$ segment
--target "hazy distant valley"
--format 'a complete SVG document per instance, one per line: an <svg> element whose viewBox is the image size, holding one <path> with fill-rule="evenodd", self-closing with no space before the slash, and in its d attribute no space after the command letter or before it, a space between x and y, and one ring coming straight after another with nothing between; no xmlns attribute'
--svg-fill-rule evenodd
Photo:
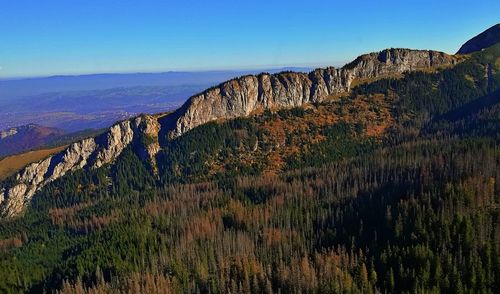
<svg viewBox="0 0 500 294"><path fill-rule="evenodd" d="M0 130L16 127L32 123L50 127L60 128L68 132L108 127L115 122L142 113L153 113L174 110L194 94L228 79L238 76L259 72L264 70L248 70L242 71L173 72L159 73L115 74L105 74L74 76L58 76L42 78L0 80ZM266 70L271 73L292 69L298 71L308 71L308 68L282 68Z"/></svg>
<svg viewBox="0 0 500 294"><path fill-rule="evenodd" d="M69 143L77 139L96 133L116 122L145 113L155 113L175 110L191 96L223 81L234 77L258 72L258 70L244 71L171 72L161 73L102 74L75 76L57 76L42 78L0 80L0 130L3 134L0 140L0 157L31 150ZM264 70L271 73L287 70L308 71L308 68L281 68ZM59 130L55 133L46 131L51 128Z"/></svg>
<svg viewBox="0 0 500 294"><path fill-rule="evenodd" d="M9 101L0 102L0 129L23 125L30 123L35 123L51 127L56 127L71 132L85 129L106 127L119 120L142 113L165 111L177 108L188 97L207 86L208 85L200 85L172 86L141 86L100 90L95 90L47 93L33 96L18 98L15 102Z"/></svg>

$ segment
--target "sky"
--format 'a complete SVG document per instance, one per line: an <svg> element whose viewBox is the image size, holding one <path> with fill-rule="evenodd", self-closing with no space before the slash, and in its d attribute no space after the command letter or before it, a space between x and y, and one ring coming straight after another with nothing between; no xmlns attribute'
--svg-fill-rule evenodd
<svg viewBox="0 0 500 294"><path fill-rule="evenodd" d="M341 65L361 54L393 47L440 50L449 53L455 53L463 42L500 21L500 1L481 0L471 1L454 0L386 1L285 0L248 1L232 0L184 0L180 1L124 0L0 0L0 78L119 72L156 72L176 70L191 71L233 69L251 69L288 66L315 66Z"/></svg>

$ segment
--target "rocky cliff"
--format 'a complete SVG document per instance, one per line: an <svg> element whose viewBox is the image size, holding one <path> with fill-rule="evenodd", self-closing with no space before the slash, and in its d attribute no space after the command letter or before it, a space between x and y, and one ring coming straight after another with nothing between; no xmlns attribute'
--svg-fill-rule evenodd
<svg viewBox="0 0 500 294"><path fill-rule="evenodd" d="M409 71L427 68L453 65L456 61L454 57L441 52L421 50L397 49L388 49L380 52L363 55L340 69L333 68L317 69L308 74L303 73L285 72L271 75L264 73L256 76L250 75L228 81L192 97L175 114L175 123L170 125L169 137L173 138L181 135L197 126L214 120L232 118L248 115L256 110L298 106L312 102L320 102L333 95L350 91L353 81L396 75Z"/></svg>
<svg viewBox="0 0 500 294"><path fill-rule="evenodd" d="M39 189L48 183L74 170L85 168L97 168L113 162L127 146L134 144L134 149L143 160L149 163L152 170L156 171L155 156L161 148L161 144L168 144L167 138L175 138L202 124L219 119L229 119L248 115L257 110L299 106L312 102L321 102L337 94L348 92L354 81L396 75L409 71L434 67L450 66L456 62L454 57L441 52L403 49L389 49L380 52L363 55L342 68L338 69L332 67L315 70L308 74L303 73L285 72L271 75L264 73L256 76L250 75L228 81L192 97L174 113L163 117L144 115L115 124L109 131L95 138L89 138L72 144L62 152L35 163L29 165L17 174L14 179L3 184L0 188L1 215L9 217L18 215Z"/></svg>
<svg viewBox="0 0 500 294"><path fill-rule="evenodd" d="M116 124L109 129L106 133L94 138L88 138L72 144L62 152L49 157L39 162L31 164L26 167L17 174L10 185L0 188L0 192L1 212L3 216L10 217L19 214L31 199L35 192L48 183L63 176L72 171L84 168L97 168L109 163L116 159L124 149L141 136L148 135L152 137L157 133L157 120L151 116L142 115L133 119L124 121ZM158 149L156 143L153 139L147 146L141 146L145 152L140 156L146 161L151 161Z"/></svg>
<svg viewBox="0 0 500 294"><path fill-rule="evenodd" d="M49 144L60 137L65 134L65 131L60 129L42 126L35 124L30 124L12 128L0 132L0 156L5 156L37 148L41 146Z"/></svg>

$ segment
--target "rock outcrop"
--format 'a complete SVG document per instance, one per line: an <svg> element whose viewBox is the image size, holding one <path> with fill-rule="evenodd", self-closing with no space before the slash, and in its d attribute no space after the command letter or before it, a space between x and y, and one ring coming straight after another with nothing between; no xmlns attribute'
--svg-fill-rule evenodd
<svg viewBox="0 0 500 294"><path fill-rule="evenodd" d="M333 95L348 92L354 80L370 79L400 74L407 71L452 65L457 61L454 57L441 52L403 49L389 49L381 52L363 55L341 69L331 68L317 69L308 74L291 72L285 72L271 75L266 73L246 76L228 81L192 97L180 108L172 114L162 117L144 115L115 124L105 133L95 138L88 138L72 144L62 152L27 166L15 176L14 180L0 187L0 213L4 216L11 217L19 214L37 191L46 184L72 171L85 168L98 168L113 162L127 146L134 145L134 149L143 160L149 163L153 171L157 171L155 157L162 145L168 142L167 138L175 138L202 124L219 119L229 119L248 115L257 110L300 106L307 103L324 101Z"/></svg>
<svg viewBox="0 0 500 294"><path fill-rule="evenodd" d="M16 128L12 128L7 130L1 131L0 132L0 139L3 139L7 137L12 136L18 133L18 132Z"/></svg>
<svg viewBox="0 0 500 294"><path fill-rule="evenodd" d="M63 176L69 172L84 168L98 168L115 160L125 148L135 141L139 142L144 133L153 136L158 129L157 120L151 116L143 115L133 119L120 122L111 127L107 132L95 138L88 138L72 144L63 151L47 158L39 162L28 165L15 176L14 183L9 186L0 188L1 214L7 217L11 217L19 214L37 191L48 183ZM147 156L142 159L154 158L155 153L160 148L156 147L145 146L143 147L147 152Z"/></svg>
<svg viewBox="0 0 500 294"><path fill-rule="evenodd" d="M349 64L339 69L331 67L323 69L317 69L308 74L303 73L285 72L271 75L264 73L257 76L253 75L245 76L225 82L190 98L183 107L176 111L174 116L176 120L169 133L169 138L174 138L202 124L215 120L233 118L248 115L256 110L299 106L307 103L323 101L332 95L348 92L353 81L397 75L407 71L452 65L457 61L454 57L441 52L422 50L396 49L389 49L376 53L372 53L361 56Z"/></svg>

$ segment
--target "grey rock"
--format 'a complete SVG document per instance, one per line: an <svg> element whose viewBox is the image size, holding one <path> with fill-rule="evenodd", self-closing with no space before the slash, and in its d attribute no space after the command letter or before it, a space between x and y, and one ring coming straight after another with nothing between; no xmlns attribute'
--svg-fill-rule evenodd
<svg viewBox="0 0 500 294"><path fill-rule="evenodd" d="M441 52L424 50L396 49L388 49L380 52L363 55L340 69L332 68L317 69L308 74L303 73L285 72L271 75L267 74L251 75L228 81L192 97L175 113L176 121L169 133L169 138L175 138L202 124L219 119L228 119L248 115L260 109L270 109L301 106L307 103L324 101L332 95L348 92L353 81L357 79L361 80L401 74L405 72L414 70L453 65L457 61L454 57Z"/></svg>
<svg viewBox="0 0 500 294"><path fill-rule="evenodd" d="M0 199L1 203L0 210L2 216L8 217L12 217L20 214L36 192L48 183L61 177L68 173L79 169L88 168L99 168L106 164L112 163L121 153L124 149L132 143L142 133L157 137L159 129L157 120L151 116L140 116L133 119L124 121L114 125L105 133L95 138L88 138L72 144L61 152L38 162L30 164L21 170L15 177L14 185L8 186L0 187ZM154 146L148 148L148 157L153 158L159 150L159 146Z"/></svg>

